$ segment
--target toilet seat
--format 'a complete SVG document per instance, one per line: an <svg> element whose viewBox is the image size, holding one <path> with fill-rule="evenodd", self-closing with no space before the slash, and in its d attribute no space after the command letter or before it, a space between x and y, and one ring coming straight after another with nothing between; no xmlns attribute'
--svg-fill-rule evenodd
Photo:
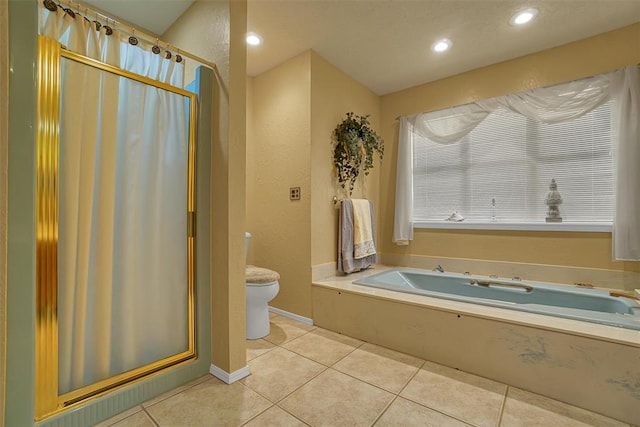
<svg viewBox="0 0 640 427"><path fill-rule="evenodd" d="M251 265L246 265L246 276L245 280L247 284L258 285L268 285L278 281L280 279L280 275L275 271L264 268Z"/></svg>

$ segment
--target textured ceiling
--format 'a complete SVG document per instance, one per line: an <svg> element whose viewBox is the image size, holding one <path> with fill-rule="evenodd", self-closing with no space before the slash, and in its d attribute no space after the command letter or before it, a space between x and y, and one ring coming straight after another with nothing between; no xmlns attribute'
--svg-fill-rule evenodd
<svg viewBox="0 0 640 427"><path fill-rule="evenodd" d="M163 34L184 12L195 0L83 0L91 7L117 19L121 22L130 24L137 28L151 33L157 35Z"/></svg>
<svg viewBox="0 0 640 427"><path fill-rule="evenodd" d="M640 0L248 0L248 30L259 33L265 40L262 46L248 48L248 75L255 76L308 49L312 49L377 94L381 95L591 36L640 21ZM92 5L156 34L161 34L192 4L193 0L88 0ZM521 27L511 27L508 22L513 13L527 7L537 7L540 11L535 21ZM452 49L444 54L431 53L430 46L435 40L445 37L453 41Z"/></svg>
<svg viewBox="0 0 640 427"><path fill-rule="evenodd" d="M264 42L263 46L249 49L248 75L257 75L310 47L323 57L380 95L563 44L640 21L640 0L498 0L362 0L358 1L304 0L291 1L271 0L249 0L248 15L248 29L262 35ZM536 20L521 27L509 26L509 19L516 11L533 6L540 10ZM431 53L430 46L436 40L445 37L453 41L452 49L444 54Z"/></svg>

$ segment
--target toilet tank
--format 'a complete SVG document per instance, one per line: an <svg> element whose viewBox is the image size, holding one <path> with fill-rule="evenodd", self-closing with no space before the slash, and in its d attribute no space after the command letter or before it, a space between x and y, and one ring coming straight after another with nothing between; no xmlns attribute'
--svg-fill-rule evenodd
<svg viewBox="0 0 640 427"><path fill-rule="evenodd" d="M249 232L245 232L245 262L248 256L249 243L251 238L251 234Z"/></svg>

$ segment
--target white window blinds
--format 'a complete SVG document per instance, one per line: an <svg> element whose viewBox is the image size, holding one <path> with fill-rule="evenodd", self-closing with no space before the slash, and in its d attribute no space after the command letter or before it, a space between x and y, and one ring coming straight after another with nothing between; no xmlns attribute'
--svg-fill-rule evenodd
<svg viewBox="0 0 640 427"><path fill-rule="evenodd" d="M556 179L563 201L560 210L564 222L612 222L615 204L613 150L615 138L615 127L612 120L614 100L607 102L586 114L575 119L558 123L543 123L503 108L496 109L458 142L447 144L437 143L417 133L413 132L413 221L442 221L457 210L467 221L490 222L544 222L547 211L545 200L551 179Z"/></svg>

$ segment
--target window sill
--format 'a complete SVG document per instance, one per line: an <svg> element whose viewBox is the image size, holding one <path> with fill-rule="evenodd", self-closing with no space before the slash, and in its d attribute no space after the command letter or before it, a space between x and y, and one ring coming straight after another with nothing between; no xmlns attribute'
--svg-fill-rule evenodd
<svg viewBox="0 0 640 427"><path fill-rule="evenodd" d="M581 232L611 232L613 228L612 223L598 222L569 222L557 223L535 222L485 222L463 221L459 222L447 221L414 221L413 227L423 229L447 229L470 230L502 230L525 231L558 231Z"/></svg>

